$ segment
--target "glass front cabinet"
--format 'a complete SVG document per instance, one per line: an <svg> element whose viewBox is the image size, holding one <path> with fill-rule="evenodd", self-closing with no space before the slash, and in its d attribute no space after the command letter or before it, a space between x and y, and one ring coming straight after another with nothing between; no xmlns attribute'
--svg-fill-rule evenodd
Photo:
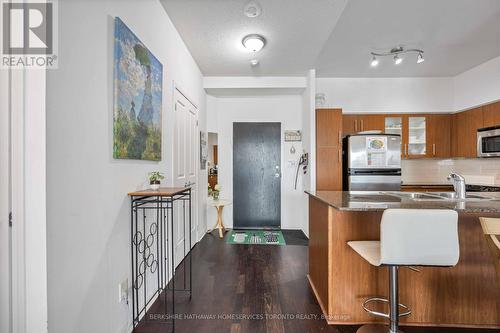
<svg viewBox="0 0 500 333"><path fill-rule="evenodd" d="M427 121L426 116L403 115L401 116L391 116L385 117L385 133L390 134L398 134L402 136L401 143L402 144L401 153L403 158L412 158L427 157L428 154L427 149Z"/></svg>

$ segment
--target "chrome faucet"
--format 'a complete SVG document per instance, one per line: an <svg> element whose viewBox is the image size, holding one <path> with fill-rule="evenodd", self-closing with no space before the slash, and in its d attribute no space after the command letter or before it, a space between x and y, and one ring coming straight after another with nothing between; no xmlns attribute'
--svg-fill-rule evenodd
<svg viewBox="0 0 500 333"><path fill-rule="evenodd" d="M455 193L457 199L465 199L466 197L466 189L465 178L462 176L456 173L452 172L447 178L449 180L453 182L453 185Z"/></svg>

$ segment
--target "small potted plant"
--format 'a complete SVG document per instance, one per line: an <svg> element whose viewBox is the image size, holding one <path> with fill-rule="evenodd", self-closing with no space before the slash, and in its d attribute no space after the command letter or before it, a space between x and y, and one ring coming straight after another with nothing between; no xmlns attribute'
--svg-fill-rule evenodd
<svg viewBox="0 0 500 333"><path fill-rule="evenodd" d="M160 172L159 171L149 172L149 174L150 188L155 191L159 189L160 187L161 180L164 179L164 175Z"/></svg>
<svg viewBox="0 0 500 333"><path fill-rule="evenodd" d="M221 186L218 184L217 184L214 186L214 190L212 192L212 196L214 200L218 200L219 198L220 192L221 190Z"/></svg>

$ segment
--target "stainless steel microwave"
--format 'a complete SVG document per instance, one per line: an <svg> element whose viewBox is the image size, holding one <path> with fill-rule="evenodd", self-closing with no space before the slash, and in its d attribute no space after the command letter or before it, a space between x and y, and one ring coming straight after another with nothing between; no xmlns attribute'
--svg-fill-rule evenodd
<svg viewBox="0 0 500 333"><path fill-rule="evenodd" d="M477 133L477 157L500 157L500 126L496 126L498 127L494 127L479 129Z"/></svg>

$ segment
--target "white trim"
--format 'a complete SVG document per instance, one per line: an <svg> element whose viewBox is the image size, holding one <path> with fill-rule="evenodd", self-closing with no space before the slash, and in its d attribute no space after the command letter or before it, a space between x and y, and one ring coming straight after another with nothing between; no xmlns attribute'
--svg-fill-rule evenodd
<svg viewBox="0 0 500 333"><path fill-rule="evenodd" d="M0 112L0 273L0 312L0 332L11 332L12 323L11 284L11 240L9 222L9 212L11 211L10 196L10 97L10 70L0 70L0 85L3 89L0 89L0 110L5 110L5 112Z"/></svg>
<svg viewBox="0 0 500 333"><path fill-rule="evenodd" d="M30 70L11 70L11 175L12 179L11 185L13 224L11 229L12 241L12 333L42 333L47 332L47 271L46 248L46 212L45 139L46 135L45 124L45 103L46 93L45 78L46 74L45 70Z"/></svg>
<svg viewBox="0 0 500 333"><path fill-rule="evenodd" d="M24 231L24 160L23 162L24 143L24 70L11 71L10 84L11 116L11 189L10 187L12 204L11 208L14 222L11 229L12 239L12 316L13 320L12 327L12 331L17 333L26 332L26 319L25 270Z"/></svg>

